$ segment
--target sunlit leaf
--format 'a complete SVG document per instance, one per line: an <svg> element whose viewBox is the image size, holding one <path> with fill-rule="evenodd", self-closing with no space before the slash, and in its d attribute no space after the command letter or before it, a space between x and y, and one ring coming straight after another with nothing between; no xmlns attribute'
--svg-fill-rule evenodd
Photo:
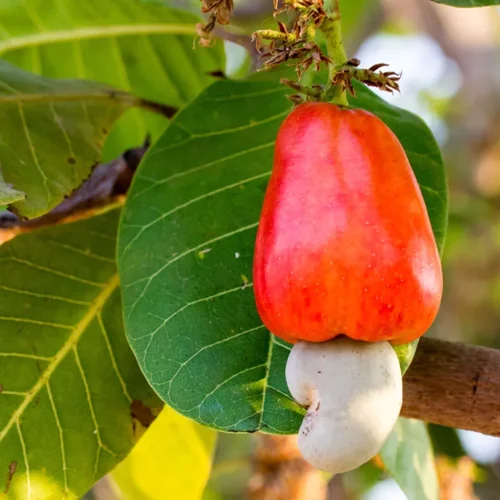
<svg viewBox="0 0 500 500"><path fill-rule="evenodd" d="M154 408L161 406L144 379L125 338L121 317L121 302L114 259L116 226L119 213L115 210L95 218L40 230L18 236L0 247L0 491L5 491L12 499L79 498L101 477L125 457L136 441L135 427L153 417Z"/></svg>
<svg viewBox="0 0 500 500"><path fill-rule="evenodd" d="M19 214L30 218L41 215L51 209L81 184L100 159L102 146L110 128L123 111L137 103L138 99L130 95L96 83L77 80L56 80L42 77L28 73L0 59L0 118L2 125L0 136L0 167L4 182L0 179L0 204L11 203ZM6 192L5 183L14 189Z"/></svg>
<svg viewBox="0 0 500 500"><path fill-rule="evenodd" d="M58 0L57 7L48 8L46 0L11 0L0 2L0 57L32 72L50 77L87 79L102 82L151 100L177 107L185 105L207 85L216 79L209 74L217 70L224 70L224 52L222 42L209 49L200 48L196 42L196 24L200 19L194 14L169 8L164 2L142 2L138 0L86 0L82 1ZM106 159L114 158L130 147L140 145L149 131L156 136L166 125L166 119L134 109L124 117L113 131L106 146Z"/></svg>
<svg viewBox="0 0 500 500"><path fill-rule="evenodd" d="M122 500L163 500L167 499L200 500L211 469L212 457L217 436L215 432L183 417L169 408L165 408L153 423L128 457L113 471L112 475L122 494Z"/></svg>

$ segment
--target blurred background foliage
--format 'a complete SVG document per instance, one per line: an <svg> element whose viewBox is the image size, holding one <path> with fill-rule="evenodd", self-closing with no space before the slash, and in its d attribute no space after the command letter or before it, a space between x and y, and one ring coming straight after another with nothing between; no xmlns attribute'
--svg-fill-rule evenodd
<svg viewBox="0 0 500 500"><path fill-rule="evenodd" d="M400 94L382 96L392 103L421 115L430 126L441 145L449 177L450 199L450 219L444 254L445 291L440 315L428 335L443 339L500 348L500 12L500 8L456 9L424 0L343 0L341 4L345 41L349 55L360 58L364 66L382 62L389 63L392 70L403 72ZM500 499L500 439L438 426L430 426L440 479L442 500ZM88 494L88 498L119 499L150 499L181 498L168 489L168 483L181 482L193 486L181 496L186 500L200 498L199 477L208 477L215 436L210 436L191 422L170 417L180 440L191 450L196 459L179 467L171 467L173 454L166 453L158 471L166 485L156 491L135 483L135 493L127 493L135 467L141 467L140 449L135 450L114 475L114 479L105 478ZM213 466L203 496L204 500L234 500L244 498L249 484L251 491L262 478L256 472L259 466L255 446L263 446L255 436L220 434L214 454ZM379 461L375 460L355 471L332 479L322 476L321 480L328 485L329 498L343 500L389 500L406 498L398 486L386 476ZM246 35L257 29L272 25L272 0L235 0L236 14L227 39L243 42L250 49ZM257 64L246 50L225 41L228 63L226 72L232 76L243 76L249 68ZM200 0L142 0L146 2L159 2L198 13ZM146 483L160 480L157 476L146 479Z"/></svg>

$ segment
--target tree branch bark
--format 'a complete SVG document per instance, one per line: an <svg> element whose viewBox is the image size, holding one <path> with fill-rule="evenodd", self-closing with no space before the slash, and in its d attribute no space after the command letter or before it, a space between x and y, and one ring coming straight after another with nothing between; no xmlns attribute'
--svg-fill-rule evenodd
<svg viewBox="0 0 500 500"><path fill-rule="evenodd" d="M500 436L500 350L471 345L423 338L420 342L416 355L404 378L404 391L402 416L418 419L437 424L468 430L476 431L495 436Z"/></svg>

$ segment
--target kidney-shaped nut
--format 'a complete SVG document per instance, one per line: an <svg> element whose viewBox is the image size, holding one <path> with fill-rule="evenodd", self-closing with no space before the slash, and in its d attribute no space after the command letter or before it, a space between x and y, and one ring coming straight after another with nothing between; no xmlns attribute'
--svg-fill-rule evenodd
<svg viewBox="0 0 500 500"><path fill-rule="evenodd" d="M298 444L304 459L316 468L334 473L342 473L356 468L369 460L378 453L394 426L399 415L402 403L402 376L396 352L387 341L372 343L354 341L345 337L338 337L330 341L321 343L297 342L291 351L286 368L286 379L291 394L298 403L309 408L299 431Z"/></svg>

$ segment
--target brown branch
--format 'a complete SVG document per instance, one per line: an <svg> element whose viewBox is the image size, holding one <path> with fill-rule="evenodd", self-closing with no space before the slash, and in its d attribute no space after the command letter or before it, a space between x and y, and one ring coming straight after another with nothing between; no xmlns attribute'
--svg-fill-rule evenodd
<svg viewBox="0 0 500 500"><path fill-rule="evenodd" d="M420 343L414 360L404 378L404 399L402 412L403 416L461 429L477 431L489 435L500 436L500 421L497 417L500 413L500 350L471 345L423 338Z"/></svg>
<svg viewBox="0 0 500 500"><path fill-rule="evenodd" d="M152 101L145 99L139 99L136 105L142 108L164 116L169 119L173 117L177 112L178 108L160 103Z"/></svg>
<svg viewBox="0 0 500 500"><path fill-rule="evenodd" d="M23 233L43 227L62 223L66 223L94 216L124 202L125 195L128 190L133 176L138 165L149 146L149 142L147 139L145 144L141 147L128 150L123 155L109 163L97 165L88 179L66 199L45 215L31 220L23 220L14 214L8 212L0 215L0 245Z"/></svg>

